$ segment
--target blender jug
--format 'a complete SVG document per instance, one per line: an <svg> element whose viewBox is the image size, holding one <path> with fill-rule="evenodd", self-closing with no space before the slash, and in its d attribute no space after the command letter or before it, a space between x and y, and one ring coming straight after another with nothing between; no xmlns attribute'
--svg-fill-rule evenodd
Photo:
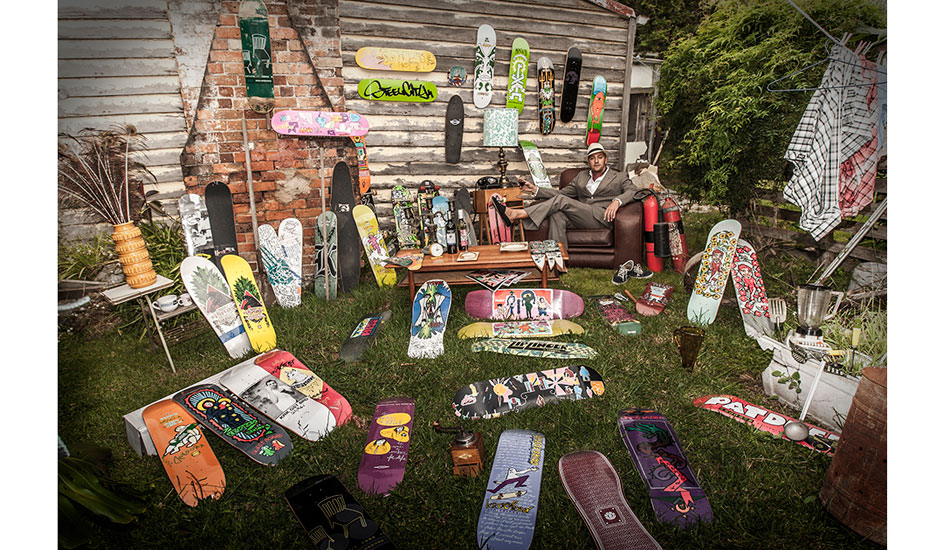
<svg viewBox="0 0 950 550"><path fill-rule="evenodd" d="M843 296L843 292L834 291L829 287L820 285L807 284L798 286L798 306L799 332L805 334L820 334L819 328L822 322L831 318L836 314ZM833 295L837 297L833 308L829 313L828 306Z"/></svg>

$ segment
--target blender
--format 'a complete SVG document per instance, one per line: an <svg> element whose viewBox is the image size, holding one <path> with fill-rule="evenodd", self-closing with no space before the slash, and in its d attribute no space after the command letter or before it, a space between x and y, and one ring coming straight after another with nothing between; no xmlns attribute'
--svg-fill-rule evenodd
<svg viewBox="0 0 950 550"><path fill-rule="evenodd" d="M798 321L800 325L788 335L787 342L818 351L826 352L832 350L830 346L823 341L820 325L825 321L832 318L837 312L844 294L838 291L833 291L830 287L813 284L806 284L797 286ZM833 296L837 298L831 311L829 313L829 305Z"/></svg>

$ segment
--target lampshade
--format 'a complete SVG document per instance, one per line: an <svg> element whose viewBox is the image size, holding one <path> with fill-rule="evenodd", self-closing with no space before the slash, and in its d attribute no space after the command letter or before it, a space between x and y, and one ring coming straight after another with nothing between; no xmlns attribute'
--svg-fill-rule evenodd
<svg viewBox="0 0 950 550"><path fill-rule="evenodd" d="M483 146L498 147L513 147L518 145L518 110L513 108L491 108L484 110Z"/></svg>

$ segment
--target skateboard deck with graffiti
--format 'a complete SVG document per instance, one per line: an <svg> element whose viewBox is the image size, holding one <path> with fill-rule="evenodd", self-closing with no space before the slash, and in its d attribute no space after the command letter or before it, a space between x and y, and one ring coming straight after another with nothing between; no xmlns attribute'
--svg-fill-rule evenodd
<svg viewBox="0 0 950 550"><path fill-rule="evenodd" d="M798 420L785 415L753 404L731 395L708 395L693 400L694 406L717 412L744 424L748 424L757 429L771 434L787 441L792 441L784 436L785 423ZM808 429L808 436L803 440L795 443L810 449L829 455L834 453L840 434L822 428L805 422Z"/></svg>
<svg viewBox="0 0 950 550"><path fill-rule="evenodd" d="M642 330L642 325L618 300L611 296L598 296L593 298L597 301L598 310L612 327L623 335L634 335L639 334Z"/></svg>
<svg viewBox="0 0 950 550"><path fill-rule="evenodd" d="M660 314L665 308L674 290L674 286L655 282L649 282L641 296L636 300L636 311L644 316L654 316Z"/></svg>
<svg viewBox="0 0 950 550"><path fill-rule="evenodd" d="M414 81L384 78L382 79L364 79L359 82L357 92L363 99L379 101L408 102L434 102L438 92L436 85L431 82L425 81Z"/></svg>
<svg viewBox="0 0 950 550"><path fill-rule="evenodd" d="M586 146L600 141L602 126L602 120L605 104L607 88L607 84L605 78L600 75L596 75L593 81L592 89L588 113Z"/></svg>
<svg viewBox="0 0 950 550"><path fill-rule="evenodd" d="M707 497L699 484L672 426L662 414L652 410L626 409L618 414L618 424L621 437L632 458L638 472L646 485L657 519L662 523L670 524L682 529L697 526L700 522L709 523L713 522L713 513Z"/></svg>
<svg viewBox="0 0 950 550"><path fill-rule="evenodd" d="M368 494L386 495L402 481L407 462L415 408L414 399L407 397L397 397L380 401L376 406L373 419L369 427L366 445L360 463L358 474L359 488Z"/></svg>
<svg viewBox="0 0 950 550"><path fill-rule="evenodd" d="M214 247L214 261L220 268L220 258L225 254L237 254L237 240L234 219L232 199L230 190L226 183L218 181L207 184L205 191L205 198Z"/></svg>
<svg viewBox="0 0 950 550"><path fill-rule="evenodd" d="M368 119L354 112L335 112L313 111L283 110L275 112L271 118L271 127L276 133L284 135L309 136L364 136L370 128Z"/></svg>
<svg viewBox="0 0 950 550"><path fill-rule="evenodd" d="M408 352L409 357L416 358L434 358L443 354L443 339L452 299L450 287L445 281L436 279L426 282L418 289L412 305L412 322Z"/></svg>
<svg viewBox="0 0 950 550"><path fill-rule="evenodd" d="M420 248L420 242L415 230L413 201L410 193L403 185L397 185L392 189L391 196L398 244L400 248Z"/></svg>
<svg viewBox="0 0 950 550"><path fill-rule="evenodd" d="M445 248L447 245L447 238L446 227L451 215L447 197L443 196L437 196L433 198L432 208L434 221L436 225L436 241Z"/></svg>
<svg viewBox="0 0 950 550"><path fill-rule="evenodd" d="M529 169L534 185L538 187L552 187L550 179L543 164L538 147L533 142L526 140L520 140L519 143L522 154Z"/></svg>
<svg viewBox="0 0 950 550"><path fill-rule="evenodd" d="M464 130L464 106L460 95L453 95L450 99L446 110L445 121L445 159L447 163L455 164L459 164Z"/></svg>
<svg viewBox="0 0 950 550"><path fill-rule="evenodd" d="M453 407L456 415L464 419L493 418L509 412L526 410L565 400L580 400L602 395L605 390L602 376L591 367L577 365L512 376L497 378L470 384L458 390L453 399Z"/></svg>
<svg viewBox="0 0 950 550"><path fill-rule="evenodd" d="M306 478L289 488L284 494L284 498L316 547L326 549L345 548L349 550L395 550L395 547L364 508L358 503L337 478L331 475L319 475Z"/></svg>
<svg viewBox="0 0 950 550"><path fill-rule="evenodd" d="M582 55L579 49L575 47L571 47L566 54L564 79L561 93L560 116L561 121L567 123L573 119L575 112L580 80L580 75L582 64Z"/></svg>
<svg viewBox="0 0 950 550"><path fill-rule="evenodd" d="M537 60L539 107L540 131L542 135L549 135L554 129L556 117L555 112L554 66L550 59L546 57L542 57Z"/></svg>
<svg viewBox="0 0 950 550"><path fill-rule="evenodd" d="M535 320L492 322L478 322L469 324L460 329L457 335L459 339L474 338L525 338L550 337L568 334L581 334L585 331L582 326L569 320L557 319L553 320Z"/></svg>
<svg viewBox="0 0 950 550"><path fill-rule="evenodd" d="M332 209L337 219L337 274L339 287L344 292L349 292L358 285L360 273L361 241L353 214L355 203L352 181L348 165L341 160L334 166L331 194Z"/></svg>
<svg viewBox="0 0 950 550"><path fill-rule="evenodd" d="M301 223L296 218L287 218L280 223L279 231L275 231L271 225L263 224L258 227L258 236L261 254L261 258L278 302L282 307L294 307L300 305L302 277L302 241L303 231Z"/></svg>
<svg viewBox="0 0 950 550"><path fill-rule="evenodd" d="M740 313L743 321L745 331L748 336L755 338L760 335L770 335L772 331L772 323L760 265L755 251L751 244L743 239L738 239L731 272L733 285L735 290Z"/></svg>
<svg viewBox="0 0 950 550"><path fill-rule="evenodd" d="M385 242L379 230L377 218L370 208L364 205L356 205L353 209L353 216L368 262L371 267L378 286L394 286L397 281L396 272L391 268L386 267L386 259L389 255Z"/></svg>
<svg viewBox="0 0 950 550"><path fill-rule="evenodd" d="M491 243L496 244L511 241L511 227L505 225L497 212L493 202L490 200L497 198L498 201L504 203L506 199L497 193L493 193L487 205L487 215L489 222L489 234Z"/></svg>
<svg viewBox="0 0 950 550"><path fill-rule="evenodd" d="M599 451L583 450L563 455L558 462L558 471L562 485L590 532L599 550L661 550L660 546L644 527L632 510L626 500L619 475L608 459Z"/></svg>
<svg viewBox="0 0 950 550"><path fill-rule="evenodd" d="M358 65L364 69L409 72L432 72L436 67L436 58L431 52L423 50L374 47L362 47L356 53L355 58Z"/></svg>
<svg viewBox="0 0 950 550"><path fill-rule="evenodd" d="M687 309L687 317L690 322L699 325L708 325L714 322L731 271L741 227L739 221L728 219L719 222L710 230Z"/></svg>
<svg viewBox="0 0 950 550"><path fill-rule="evenodd" d="M293 445L289 435L283 428L266 420L253 410L248 404L231 392L216 384L200 384L181 391L174 396L173 400L184 408L208 430L214 433L256 462L265 465L275 465L292 451Z"/></svg>
<svg viewBox="0 0 950 550"><path fill-rule="evenodd" d="M269 316L249 265L242 257L235 255L227 255L220 259L231 290L231 295L236 305L242 322L253 349L260 353L272 349L276 346L277 336Z"/></svg>
<svg viewBox="0 0 950 550"><path fill-rule="evenodd" d="M548 261L548 267L553 271L556 269L561 272L565 272L566 268L560 246L558 242L551 239L542 241L542 242Z"/></svg>
<svg viewBox="0 0 950 550"><path fill-rule="evenodd" d="M562 359L590 359L598 354L595 350L584 344L568 342L546 341L515 339L491 338L473 343L471 348L473 352L489 351L497 353L521 356Z"/></svg>
<svg viewBox="0 0 950 550"><path fill-rule="evenodd" d="M526 40L519 37L512 42L511 49L511 54L509 66L509 72L506 107L517 109L519 116L524 107L526 92L528 68L530 55L530 49Z"/></svg>
<svg viewBox="0 0 950 550"><path fill-rule="evenodd" d="M493 550L526 550L530 547L534 532L540 493L544 458L545 438L541 433L519 429L510 429L503 432L499 438L478 521L477 532L478 547Z"/></svg>
<svg viewBox="0 0 950 550"><path fill-rule="evenodd" d="M509 320L536 320L569 319L582 315L584 311L584 300L572 291L546 288L535 288L533 289L500 289L493 291L487 289L472 291L466 295L465 310L472 317L478 319Z"/></svg>
<svg viewBox="0 0 950 550"><path fill-rule="evenodd" d="M359 321L341 347L338 355L340 359L346 362L351 362L358 361L366 350L372 345L378 333L386 322L391 318L392 313L389 308L366 316Z"/></svg>
<svg viewBox="0 0 950 550"><path fill-rule="evenodd" d="M315 268L314 291L318 297L331 300L335 299L337 294L337 219L334 211L323 212L317 217L315 225Z"/></svg>
<svg viewBox="0 0 950 550"><path fill-rule="evenodd" d="M496 44L496 33L490 25L483 24L478 27L476 41L473 86L473 103L478 108L485 108L490 104L492 97Z"/></svg>
<svg viewBox="0 0 950 550"><path fill-rule="evenodd" d="M334 417L335 425L339 426L349 421L352 414L352 408L346 399L326 383L298 359L288 352L276 349L259 356L254 359L255 364L268 373L276 377L296 390L326 407Z"/></svg>
<svg viewBox="0 0 950 550"><path fill-rule="evenodd" d="M237 359L251 351L252 347L226 280L217 267L210 260L197 256L191 256L183 259L180 270L182 280L187 291L195 304L206 318L231 358Z"/></svg>
<svg viewBox="0 0 950 550"><path fill-rule="evenodd" d="M156 449L159 453L163 466L179 497L186 505L194 507L204 498L219 499L224 491L226 483L225 476L220 464L196 420L174 401L166 399L149 405L142 413L143 419Z"/></svg>
<svg viewBox="0 0 950 550"><path fill-rule="evenodd" d="M178 205L185 240L187 256L199 255L210 259L214 253L214 247L209 216L205 201L201 195L190 193L186 193L179 198Z"/></svg>
<svg viewBox="0 0 950 550"><path fill-rule="evenodd" d="M261 0L243 0L240 5L238 13L246 91L250 108L257 113L268 113L274 108L273 68L272 63L268 17L268 13L265 3Z"/></svg>

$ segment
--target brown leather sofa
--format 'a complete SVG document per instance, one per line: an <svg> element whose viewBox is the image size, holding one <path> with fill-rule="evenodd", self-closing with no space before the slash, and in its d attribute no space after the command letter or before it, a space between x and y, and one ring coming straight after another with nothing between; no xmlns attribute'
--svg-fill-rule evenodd
<svg viewBox="0 0 950 550"><path fill-rule="evenodd" d="M568 244L569 266L617 269L619 265L630 259L637 263L642 263L643 237L643 210L641 201L634 201L622 206L617 212L613 229L608 228L587 230L573 229L568 230ZM525 230L526 240L547 240L549 221L545 220L537 230ZM563 187L572 181L577 174L587 168L570 168L561 173L558 187Z"/></svg>

